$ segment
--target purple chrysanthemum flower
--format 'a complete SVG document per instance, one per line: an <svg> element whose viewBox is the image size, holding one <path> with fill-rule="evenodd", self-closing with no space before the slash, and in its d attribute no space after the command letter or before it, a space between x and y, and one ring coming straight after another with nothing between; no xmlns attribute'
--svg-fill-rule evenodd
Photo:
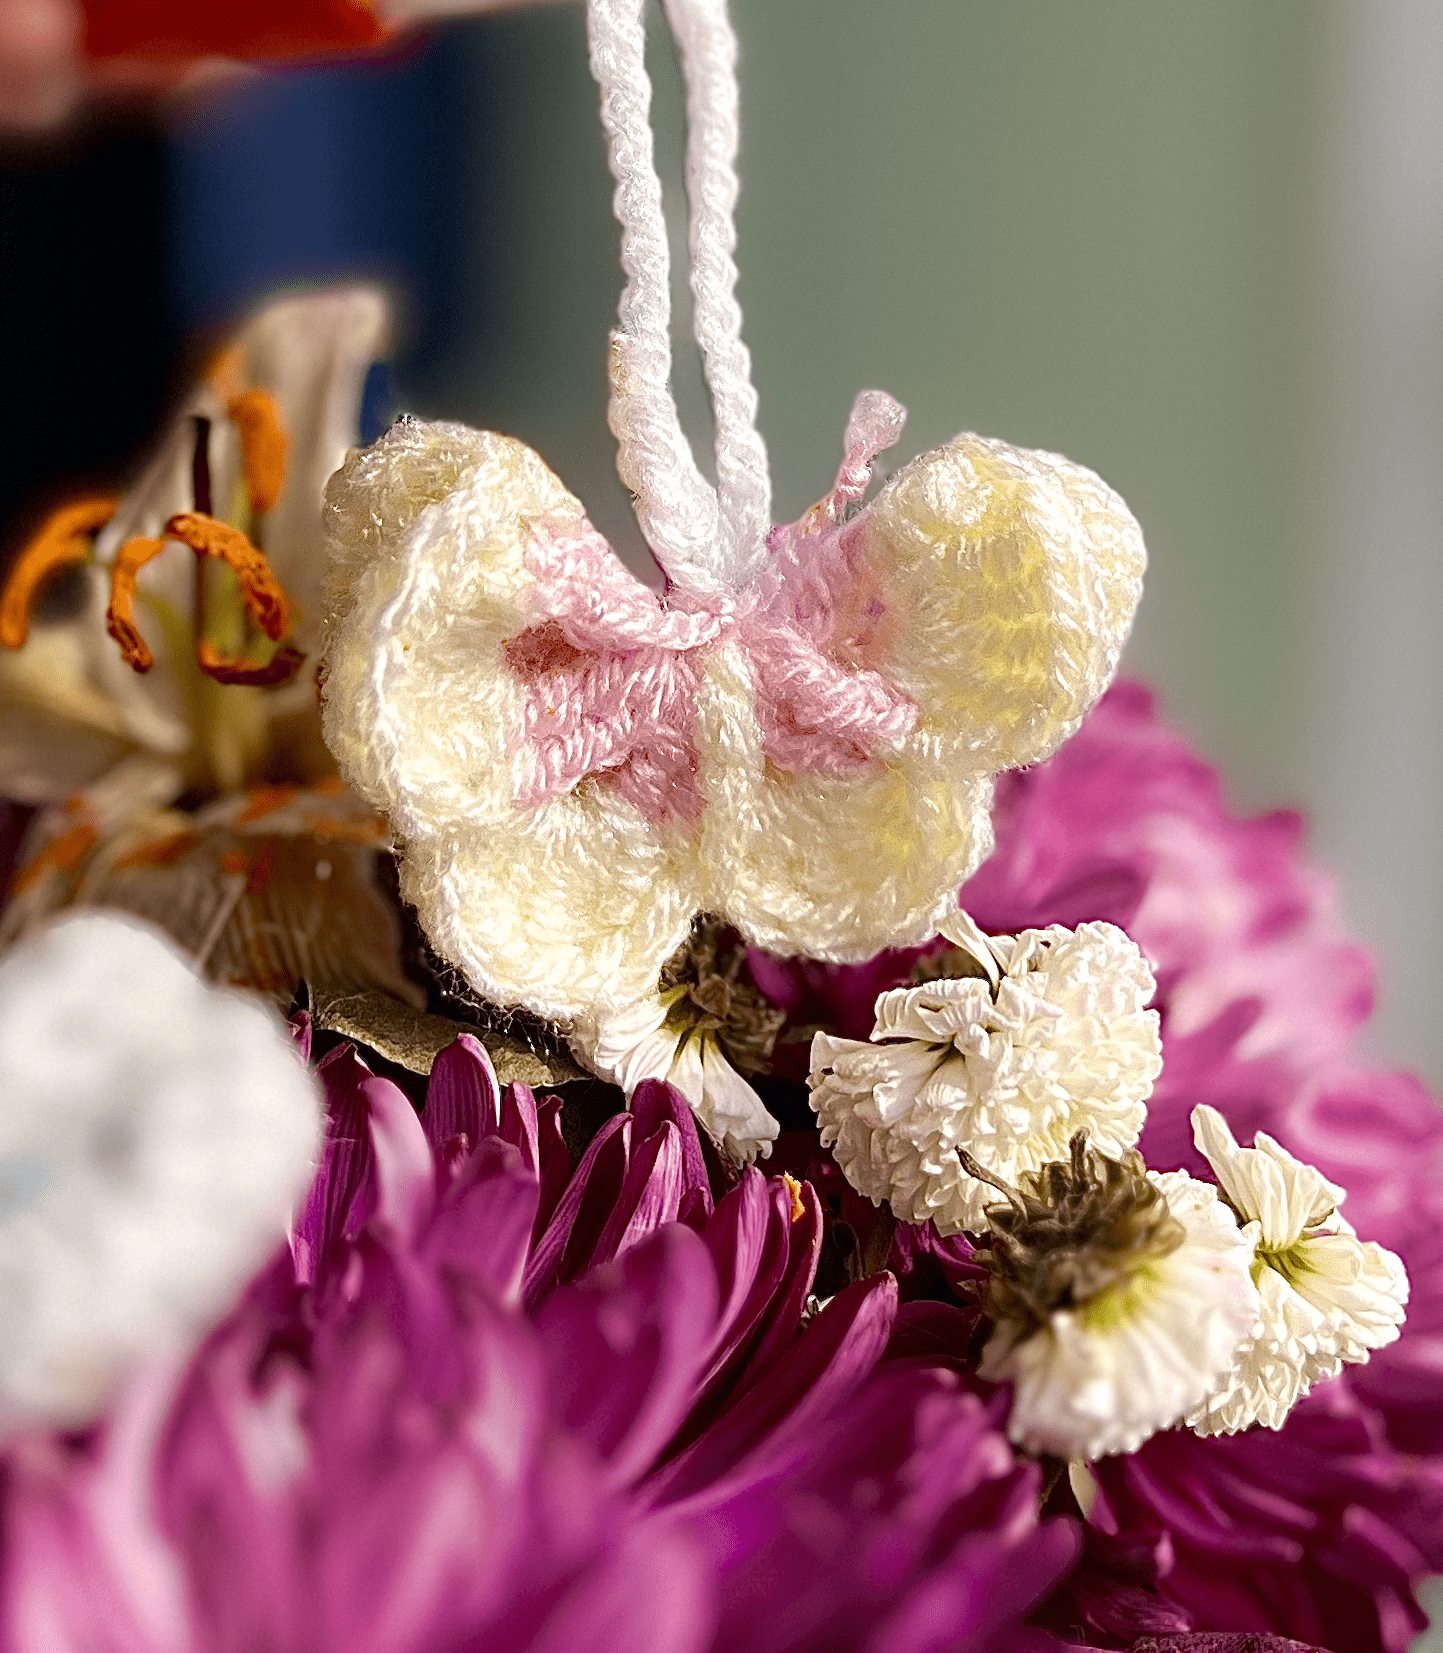
<svg viewBox="0 0 1443 1653"><path fill-rule="evenodd" d="M500 1094L482 1047L464 1037L438 1058L420 1120L403 1093L342 1047L321 1065L332 1119L323 1164L293 1240L176 1381L152 1371L91 1437L29 1437L11 1455L6 1491L4 1617L11 1645L124 1653L239 1653L243 1649L404 1653L466 1648L555 1650L868 1649L881 1653L1056 1646L1021 1621L1072 1561L1077 1537L1068 1522L1038 1523L1038 1470L1018 1464L996 1426L1000 1412L945 1372L906 1360L877 1367L896 1320L896 1284L881 1274L840 1292L800 1330L816 1266L822 1216L811 1188L749 1170L715 1205L690 1108L669 1086L647 1085L597 1133L572 1174L554 1100L538 1104L522 1086Z"/></svg>
<svg viewBox="0 0 1443 1653"><path fill-rule="evenodd" d="M1443 1417L1437 1404L1443 1305L1443 1113L1416 1080L1363 1067L1350 1048L1374 996L1370 962L1337 921L1330 882L1300 857L1301 819L1287 812L1241 821L1227 811L1216 774L1155 716L1146 690L1123 684L1108 693L1076 737L1050 761L998 783L997 850L960 896L984 931L1106 920L1126 928L1156 967L1165 1059L1139 1146L1149 1166L1211 1176L1192 1140L1191 1110L1201 1102L1217 1108L1244 1142L1262 1128L1347 1191L1347 1214L1361 1235L1399 1253L1413 1282L1409 1318L1401 1339L1312 1396L1281 1429L1210 1441L1173 1431L1098 1472L1116 1496L1117 1541L1136 1551L1166 1537L1160 1584L1127 1584L1089 1551L1067 1587L1073 1608L1084 1598L1099 1608L1088 1639L1125 1648L1128 1604L1173 1603L1204 1629L1270 1631L1345 1650L1402 1649L1421 1620L1411 1589L1425 1571L1443 1568L1443 1509L1436 1490L1443 1452ZM755 979L799 1023L818 1023L865 1038L876 994L906 979L918 955L896 952L855 968L783 963L753 954ZM973 1318L930 1313L924 1344L936 1353L964 1346ZM891 1250L894 1267L938 1250L927 1230L899 1229ZM916 1309L907 1310L901 1335L917 1345Z"/></svg>
<svg viewBox="0 0 1443 1653"><path fill-rule="evenodd" d="M1443 1464L1391 1451L1383 1439L1378 1419L1340 1380L1321 1386L1297 1406L1282 1429L1203 1439L1181 1429L1155 1436L1136 1453L1093 1466L1100 1490L1090 1519L1121 1535L1167 1531L1172 1564L1159 1583L1164 1598L1186 1609L1199 1629L1277 1631L1344 1653L1403 1652L1427 1623L1412 1593L1419 1575L1443 1569Z"/></svg>

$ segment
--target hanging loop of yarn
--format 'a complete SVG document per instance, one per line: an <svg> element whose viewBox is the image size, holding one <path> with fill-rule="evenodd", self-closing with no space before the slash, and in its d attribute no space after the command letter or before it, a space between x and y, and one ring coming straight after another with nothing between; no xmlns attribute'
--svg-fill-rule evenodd
<svg viewBox="0 0 1443 1653"><path fill-rule="evenodd" d="M608 136L625 283L612 342L609 423L618 444L618 472L635 497L640 529L672 584L701 597L720 598L747 584L765 564L771 505L766 449L756 426L757 401L736 298L735 227L739 117L735 38L723 0L667 0L666 16L676 38L687 91L690 277L694 329L713 406L718 484L714 490L702 475L680 421L671 384L670 266L664 206L650 122L651 84L644 65L644 0L587 0L591 68L601 90L601 116Z"/></svg>

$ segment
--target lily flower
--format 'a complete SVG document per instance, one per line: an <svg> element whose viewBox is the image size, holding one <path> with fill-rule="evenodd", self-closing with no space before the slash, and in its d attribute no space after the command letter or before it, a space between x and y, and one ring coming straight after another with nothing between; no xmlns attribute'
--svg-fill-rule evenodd
<svg viewBox="0 0 1443 1653"><path fill-rule="evenodd" d="M87 499L60 508L19 554L0 598L0 783L9 796L42 807L22 850L2 931L12 940L71 903L121 907L163 925L215 978L264 988L287 1000L299 975L340 988L378 988L404 1000L416 995L401 969L399 919L376 882L376 853L386 846L385 824L344 790L323 747L313 676L320 602L320 496L326 480L355 438L367 372L387 333L386 303L372 289L343 287L279 299L262 310L216 360L134 486L121 500Z"/></svg>
<svg viewBox="0 0 1443 1653"><path fill-rule="evenodd" d="M341 288L285 297L263 308L215 360L133 487L120 499L86 498L60 507L19 553L0 598L0 764L9 797L52 806L98 783L128 758L137 793L227 792L263 776L285 722L314 717L314 688L298 676L299 658L315 654L322 572L319 502L326 481L355 439L365 377L388 329L386 302L370 288ZM332 773L315 740L308 762ZM261 685L239 694L223 686L248 682Z"/></svg>

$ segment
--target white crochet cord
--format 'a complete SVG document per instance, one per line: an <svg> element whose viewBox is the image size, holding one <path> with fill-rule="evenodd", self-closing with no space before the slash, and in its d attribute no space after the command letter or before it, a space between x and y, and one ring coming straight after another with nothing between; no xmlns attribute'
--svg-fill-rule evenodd
<svg viewBox="0 0 1443 1653"><path fill-rule="evenodd" d="M739 100L736 77L736 43L723 0L666 0L666 14L678 42L689 104L687 165L694 328L715 413L718 487L713 491L699 470L680 422L671 386L669 260L662 192L655 166L650 114L651 88L644 61L644 0L587 0L591 68L601 90L601 115L608 135L626 283L619 306L620 329L613 337L610 425L618 443L618 472L636 497L637 516L645 537L672 582L703 597L725 596L747 583L763 563L770 520L770 487L765 446L755 424L757 403L735 295L734 224Z"/></svg>

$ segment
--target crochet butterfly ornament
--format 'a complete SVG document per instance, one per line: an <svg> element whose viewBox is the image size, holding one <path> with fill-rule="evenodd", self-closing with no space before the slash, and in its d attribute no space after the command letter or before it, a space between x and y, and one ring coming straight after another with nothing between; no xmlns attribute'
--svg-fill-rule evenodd
<svg viewBox="0 0 1443 1653"><path fill-rule="evenodd" d="M652 144L641 0L589 0L590 54L609 140L626 282L611 351L610 423L643 534L667 580L658 593L629 573L544 461L516 439L453 425L401 421L373 447L351 455L326 496L332 563L324 700L327 737L348 781L386 814L403 853L401 884L435 947L490 1002L530 1009L587 1036L656 994L659 972L702 912L719 916L763 948L842 962L930 939L989 846L992 776L1045 757L1074 731L1113 673L1139 597L1146 556L1138 526L1121 499L1091 472L1062 458L967 434L907 464L864 504L874 459L899 439L904 409L879 391L857 397L835 486L796 523L772 527L768 471L734 286L737 113L734 40L723 0L667 0L688 91L688 183L694 328L716 417L716 487L697 467L672 399L667 237Z"/></svg>

